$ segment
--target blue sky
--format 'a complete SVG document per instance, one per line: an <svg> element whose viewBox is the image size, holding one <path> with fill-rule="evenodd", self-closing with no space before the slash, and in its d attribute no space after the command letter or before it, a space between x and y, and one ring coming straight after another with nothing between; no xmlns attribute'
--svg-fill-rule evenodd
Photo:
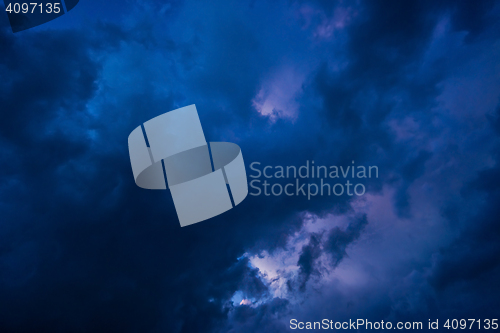
<svg viewBox="0 0 500 333"><path fill-rule="evenodd" d="M13 34L6 15L0 15L0 326L1 332L288 332L292 317L306 322L328 318L339 321L362 318L378 321L422 321L453 318L492 318L498 315L500 266L499 224L500 176L500 3L493 1L235 1L82 1L68 14L36 28ZM326 197L248 196L239 206L213 219L181 229L169 191L145 191L134 184L127 148L127 135L138 125L164 112L195 103L208 141L227 141L239 144L249 173L249 165L256 160L264 165L304 165L308 159L322 165L378 165L380 177L365 181L367 192L363 197Z"/></svg>

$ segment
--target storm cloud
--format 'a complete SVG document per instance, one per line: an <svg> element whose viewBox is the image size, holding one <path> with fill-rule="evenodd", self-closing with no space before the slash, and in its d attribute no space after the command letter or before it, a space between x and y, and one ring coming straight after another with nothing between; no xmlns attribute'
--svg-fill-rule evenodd
<svg viewBox="0 0 500 333"><path fill-rule="evenodd" d="M56 21L13 35L5 14L0 19L0 332L286 332L291 317L311 321L324 319L423 320L430 318L492 318L499 305L500 249L499 245L500 149L500 7L497 1L430 1L171 1L111 1L101 4L84 1ZM359 197L248 196L238 207L212 219L181 229L169 191L146 191L135 186L127 150L127 135L138 125L164 112L195 103L208 141L236 142L242 149L247 168L254 160L266 165L301 165L313 160L320 165L378 165L379 177L364 180L366 195Z"/></svg>

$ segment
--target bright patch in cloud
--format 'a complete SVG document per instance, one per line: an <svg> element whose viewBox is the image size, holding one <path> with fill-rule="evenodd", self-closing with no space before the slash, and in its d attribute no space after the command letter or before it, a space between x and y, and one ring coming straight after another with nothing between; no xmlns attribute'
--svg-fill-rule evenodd
<svg viewBox="0 0 500 333"><path fill-rule="evenodd" d="M261 115L269 117L272 122L279 118L289 118L293 119L297 117L299 110L299 105L296 99L302 90L302 86L305 75L301 74L289 67L285 67L276 72L264 80L258 93L252 101L253 106Z"/></svg>

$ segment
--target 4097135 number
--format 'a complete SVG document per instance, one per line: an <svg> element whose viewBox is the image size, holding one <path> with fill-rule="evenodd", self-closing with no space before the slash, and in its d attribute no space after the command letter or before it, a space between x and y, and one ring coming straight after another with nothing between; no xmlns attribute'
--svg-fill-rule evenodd
<svg viewBox="0 0 500 333"><path fill-rule="evenodd" d="M6 12L18 14L19 13L27 14L29 13L33 14L37 13L44 14L42 13L49 14L53 13L58 15L61 11L60 3L45 3L45 7L43 3L9 3L6 8Z"/></svg>
<svg viewBox="0 0 500 333"><path fill-rule="evenodd" d="M495 330L499 328L498 319L482 319L484 320L477 319L451 319L453 320L448 319L443 326L444 328L451 329L483 329L487 330L490 329Z"/></svg>

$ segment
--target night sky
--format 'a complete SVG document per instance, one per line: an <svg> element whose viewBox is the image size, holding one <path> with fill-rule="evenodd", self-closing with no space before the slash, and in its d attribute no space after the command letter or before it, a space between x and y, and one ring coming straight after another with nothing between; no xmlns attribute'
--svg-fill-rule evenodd
<svg viewBox="0 0 500 333"><path fill-rule="evenodd" d="M382 1L274 0L208 1L83 0L67 14L42 26L13 34L2 4L0 19L0 332L291 332L290 319L305 321L364 319L375 321L416 321L500 318L500 1ZM362 196L248 196L239 206L219 216L181 229L170 192L140 189L134 182L126 140L132 129L165 112L196 103L207 141L228 141L240 145L250 182L252 161L272 166L300 166L314 160L317 165L377 165L380 177L363 180L367 192Z"/></svg>

